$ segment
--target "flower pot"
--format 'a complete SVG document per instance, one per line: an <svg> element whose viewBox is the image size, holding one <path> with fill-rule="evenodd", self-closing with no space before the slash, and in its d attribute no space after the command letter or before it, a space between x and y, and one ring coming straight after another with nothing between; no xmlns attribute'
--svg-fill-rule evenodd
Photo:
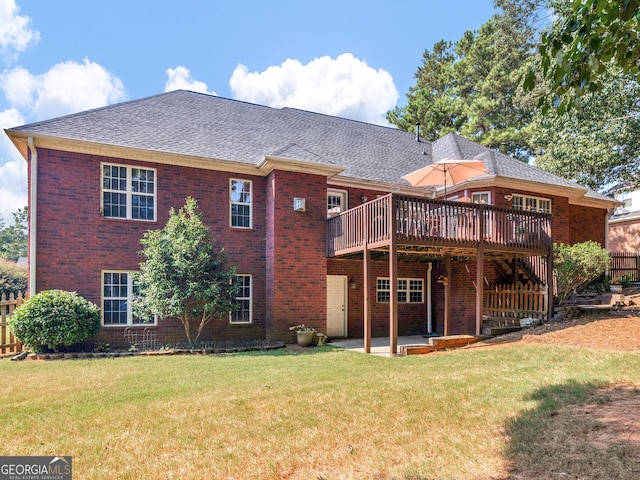
<svg viewBox="0 0 640 480"><path fill-rule="evenodd" d="M297 332L297 344L302 347L307 347L311 345L313 340L314 331L300 331L302 332Z"/></svg>
<svg viewBox="0 0 640 480"><path fill-rule="evenodd" d="M621 293L622 291L622 285L618 284L612 284L611 286L610 284L610 289L611 293Z"/></svg>

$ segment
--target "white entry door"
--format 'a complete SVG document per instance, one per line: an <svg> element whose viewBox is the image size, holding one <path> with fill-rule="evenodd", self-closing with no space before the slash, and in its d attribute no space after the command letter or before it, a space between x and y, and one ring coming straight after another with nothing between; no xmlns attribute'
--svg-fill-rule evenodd
<svg viewBox="0 0 640 480"><path fill-rule="evenodd" d="M327 277L327 335L330 337L347 337L347 332L347 277L345 276L335 276L331 275Z"/></svg>

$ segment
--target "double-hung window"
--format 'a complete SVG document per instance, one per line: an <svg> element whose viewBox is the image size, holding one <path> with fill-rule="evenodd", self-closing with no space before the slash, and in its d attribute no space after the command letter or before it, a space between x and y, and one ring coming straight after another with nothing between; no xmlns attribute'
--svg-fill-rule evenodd
<svg viewBox="0 0 640 480"><path fill-rule="evenodd" d="M102 164L102 209L103 217L154 221L156 217L156 170L129 166L110 164Z"/></svg>
<svg viewBox="0 0 640 480"><path fill-rule="evenodd" d="M139 318L133 315L132 306L133 297L137 294L137 287L134 282L134 274L131 272L115 271L102 272L102 300L103 326L124 326L147 325L155 325L156 321L155 316L150 322L146 322Z"/></svg>
<svg viewBox="0 0 640 480"><path fill-rule="evenodd" d="M252 322L252 275L236 275L236 280L239 285L239 290L236 299L236 309L230 313L230 323L237 324L247 324Z"/></svg>
<svg viewBox="0 0 640 480"><path fill-rule="evenodd" d="M424 303L424 280L417 278L398 278L397 297L399 303ZM390 282L389 278L377 278L377 303L389 303L390 299Z"/></svg>
<svg viewBox="0 0 640 480"><path fill-rule="evenodd" d="M231 179L230 184L230 206L231 210L230 214L232 227L252 229L252 182L248 180Z"/></svg>

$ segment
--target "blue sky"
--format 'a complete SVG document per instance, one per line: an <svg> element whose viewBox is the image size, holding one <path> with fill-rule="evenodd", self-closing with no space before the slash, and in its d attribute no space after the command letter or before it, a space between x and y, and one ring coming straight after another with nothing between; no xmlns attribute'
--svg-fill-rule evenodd
<svg viewBox="0 0 640 480"><path fill-rule="evenodd" d="M0 128L10 127L181 88L277 107L288 106L384 125L384 112L404 102L425 49L431 49L437 40L458 40L466 30L477 30L494 13L493 0L455 0L447 2L431 0L325 0L321 2L284 1L140 0L89 1L85 0L0 0ZM8 222L13 211L27 204L26 164L2 132L0 143L0 215Z"/></svg>

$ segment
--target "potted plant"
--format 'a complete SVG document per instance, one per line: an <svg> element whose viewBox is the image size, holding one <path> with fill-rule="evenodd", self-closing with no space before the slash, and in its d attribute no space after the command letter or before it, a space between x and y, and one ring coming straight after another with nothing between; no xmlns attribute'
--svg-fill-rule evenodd
<svg viewBox="0 0 640 480"><path fill-rule="evenodd" d="M622 292L623 288L623 287L622 283L618 280L617 279L613 279L610 284L610 292L613 293L617 294Z"/></svg>
<svg viewBox="0 0 640 480"><path fill-rule="evenodd" d="M311 327L308 327L303 324L298 324L300 325L291 326L290 329L295 331L297 335L297 344L303 347L307 347L311 345L313 341L313 336L315 333L315 329Z"/></svg>

